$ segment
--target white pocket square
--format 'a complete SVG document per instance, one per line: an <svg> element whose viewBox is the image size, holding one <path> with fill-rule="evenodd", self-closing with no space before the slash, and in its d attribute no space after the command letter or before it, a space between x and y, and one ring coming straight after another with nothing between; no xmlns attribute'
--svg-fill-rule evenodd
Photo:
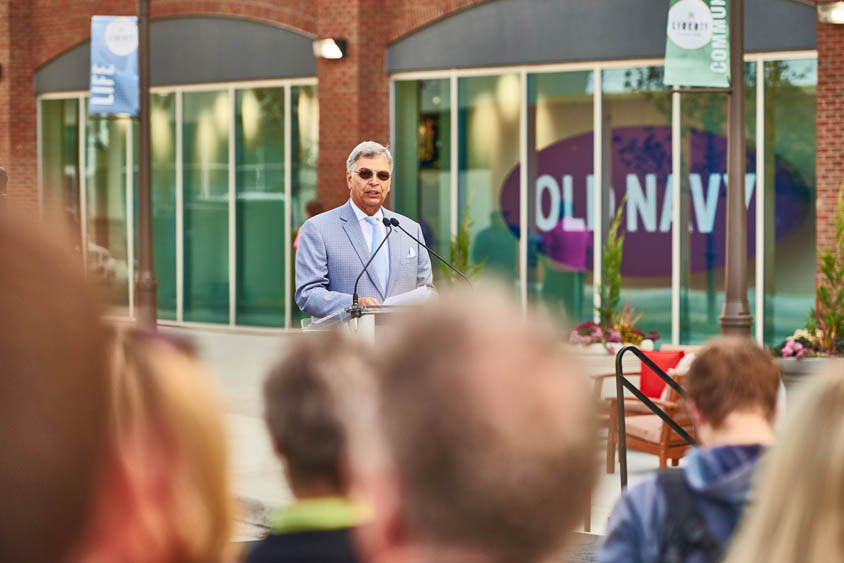
<svg viewBox="0 0 844 563"><path fill-rule="evenodd" d="M409 248L406 257L408 259L416 257L416 252L413 248Z"/></svg>

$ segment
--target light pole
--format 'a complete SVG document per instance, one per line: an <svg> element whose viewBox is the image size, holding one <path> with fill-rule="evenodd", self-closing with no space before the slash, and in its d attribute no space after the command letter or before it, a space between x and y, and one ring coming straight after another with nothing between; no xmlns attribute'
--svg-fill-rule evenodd
<svg viewBox="0 0 844 563"><path fill-rule="evenodd" d="M151 198L150 133L150 108L149 87L150 81L149 0L139 0L139 90L140 97L139 144L138 152L139 160L138 187L138 268L135 281L135 298L137 323L144 328L155 330L157 320L157 283L154 270Z"/></svg>
<svg viewBox="0 0 844 563"><path fill-rule="evenodd" d="M744 0L730 0L730 36L731 84L728 109L728 146L725 281L725 298L720 322L722 334L727 335L750 337L752 321L747 296L747 226L745 202L746 140L745 128L744 41ZM764 197L763 193L757 191L757 197Z"/></svg>

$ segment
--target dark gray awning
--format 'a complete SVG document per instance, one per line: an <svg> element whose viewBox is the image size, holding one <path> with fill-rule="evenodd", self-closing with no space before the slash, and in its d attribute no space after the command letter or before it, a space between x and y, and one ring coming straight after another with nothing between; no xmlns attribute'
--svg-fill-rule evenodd
<svg viewBox="0 0 844 563"><path fill-rule="evenodd" d="M235 18L207 16L197 17L192 16L152 20L150 28L151 44L151 82L152 86L315 76L316 64L312 49L312 36L259 22ZM35 74L35 93L61 91L87 90L89 86L90 40L62 54L39 68Z"/></svg>
<svg viewBox="0 0 844 563"><path fill-rule="evenodd" d="M639 58L660 58L664 56L668 0L491 0L443 19L400 39L388 48L387 67L389 73L418 70ZM816 49L816 17L814 8L787 0L745 0L745 48L750 52Z"/></svg>

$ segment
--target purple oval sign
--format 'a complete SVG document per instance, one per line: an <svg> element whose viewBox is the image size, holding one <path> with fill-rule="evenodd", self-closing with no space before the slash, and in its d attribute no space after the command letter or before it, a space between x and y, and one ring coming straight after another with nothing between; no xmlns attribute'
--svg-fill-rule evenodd
<svg viewBox="0 0 844 563"><path fill-rule="evenodd" d="M671 166L671 128L667 126L615 128L612 133L611 184L608 218L626 193L627 198L622 223L627 233L622 268L623 275L635 277L663 277L671 275L671 240L673 201ZM537 153L536 185L528 195L530 237L539 252L567 269L584 271L592 269L592 246L594 184L593 167L593 133L584 133L561 141ZM723 266L726 234L726 140L723 136L692 129L689 138L689 157L684 164L688 169L683 189L688 191L689 255L691 272L700 272ZM786 236L806 213L811 213L812 189L799 175L795 167L777 157L775 163L776 204L774 226L776 239ZM748 149L744 187L748 234L748 257L755 256L756 194L755 147ZM500 205L511 231L519 236L519 169L516 165L502 187Z"/></svg>

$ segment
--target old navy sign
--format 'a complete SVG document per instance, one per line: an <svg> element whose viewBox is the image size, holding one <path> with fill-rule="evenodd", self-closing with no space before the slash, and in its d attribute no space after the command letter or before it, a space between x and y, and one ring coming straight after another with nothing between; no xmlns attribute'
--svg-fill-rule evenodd
<svg viewBox="0 0 844 563"><path fill-rule="evenodd" d="M673 178L671 168L671 130L668 126L615 128L612 134L611 183L607 216L612 216L618 202L627 194L623 224L627 232L622 269L624 275L636 277L671 276L671 235L673 219ZM530 240L539 252L567 269L584 271L592 268L592 236L594 216L593 134L587 133L560 141L537 153L536 188L529 194ZM726 140L722 135L692 130L689 137L690 159L686 181L689 197L688 221L690 249L689 258L691 272L698 272L724 266L726 210ZM778 157L775 162L776 207L774 225L776 239L787 236L812 209L811 189L793 166ZM519 169L518 165L506 179L500 195L501 210L513 234L519 236ZM756 197L755 148L749 148L744 186L745 204L750 211L747 216L749 257L755 256L755 205Z"/></svg>
<svg viewBox="0 0 844 563"><path fill-rule="evenodd" d="M122 115L138 116L139 111L138 46L138 34L137 17L93 16L91 24L91 54L89 114Z"/></svg>

